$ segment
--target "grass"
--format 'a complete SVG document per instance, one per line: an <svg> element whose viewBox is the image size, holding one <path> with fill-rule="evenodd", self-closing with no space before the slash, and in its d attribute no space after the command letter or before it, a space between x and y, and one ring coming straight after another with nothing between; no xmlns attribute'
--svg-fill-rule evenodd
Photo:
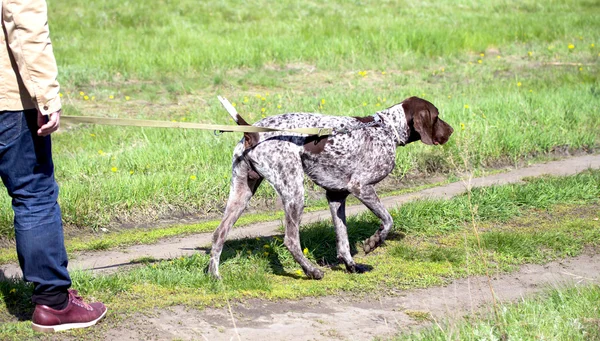
<svg viewBox="0 0 600 341"><path fill-rule="evenodd" d="M508 339L527 340L539 339L548 340L600 340L600 312L597 303L600 298L600 286L593 284L584 286L565 287L549 290L544 294L538 297L525 299L520 302L512 304L503 304L499 318L502 324L498 325L497 320L488 317L470 316L458 321L445 324L441 328L430 329L412 334L402 335L392 339L396 341L403 340L447 340L451 339L468 340L504 340Z"/></svg>
<svg viewBox="0 0 600 341"><path fill-rule="evenodd" d="M153 226L149 228L121 229L114 231L99 231L93 235L87 234L83 236L67 236L65 241L67 252L70 253L81 251L96 251L112 249L119 247L144 244L152 244L157 242L162 239L176 236L181 237L195 233L200 233L213 232L221 221L215 219L192 224L179 224L161 227ZM283 211L279 210L271 213L245 213L236 223L235 228L242 227L247 225L262 222L270 221L283 218ZM14 245L10 245L0 248L0 264L12 262L17 262L17 257ZM391 195L397 195L414 192L427 188L431 188L443 183L432 183L425 185L417 185L394 191L384 193L383 197ZM320 200L314 200L311 206L305 209L305 212L328 209L328 204L324 198ZM352 197L347 200L347 204L360 204L359 200Z"/></svg>
<svg viewBox="0 0 600 341"><path fill-rule="evenodd" d="M522 210L528 208L546 209L559 203L566 203L575 204L598 200L600 196L600 171L594 170L570 177L545 177L529 179L526 186L515 184L476 188L472 189L471 202L475 208L477 221L505 221L521 214ZM470 221L471 213L469 205L469 196L465 194L450 200L421 200L404 205L394 212L395 223L398 230L411 234L434 234L440 231L451 231L461 227L464 223Z"/></svg>
<svg viewBox="0 0 600 341"><path fill-rule="evenodd" d="M353 1L253 3L241 5L231 0L202 2L144 2L94 1L79 5L63 0L54 0L49 3L50 26L60 71L65 114L159 119L223 124L231 123L215 97L219 93L229 98L247 119L254 122L264 116L293 111L317 111L333 115L369 115L415 94L433 102L456 131L448 145L437 148L414 144L398 149L394 179L434 173L450 176L461 171L448 162L466 153L464 146L471 146L468 152L476 170L521 162L525 159L569 151L597 151L600 121L598 70L600 25L596 19L597 5L589 1L547 1L543 6L534 1L523 1L516 5L506 1L469 2L437 1L434 5L418 1L365 3ZM96 232L100 228L139 225L170 217L215 216L224 206L229 188L231 150L241 135L228 133L217 137L210 132L178 130L81 126L53 135L57 179L61 187L60 201L67 231L78 234ZM11 202L5 194L0 199L0 237L13 238ZM253 203L258 207L274 206L275 192L264 184Z"/></svg>
<svg viewBox="0 0 600 341"><path fill-rule="evenodd" d="M349 236L356 261L373 269L365 274L348 274L337 264L335 252L335 237L328 223L318 223L303 227L301 234L302 246L308 258L320 264L325 269L325 278L320 281L307 280L283 245L281 237L253 238L226 242L222 258L221 274L224 281L214 281L204 271L208 262L208 255L202 254L162 261L139 259L139 267L109 275L94 275L88 272L73 271L73 286L89 297L96 297L110 305L113 312L106 325L119 322L117 317L147 309L157 309L174 305L183 305L193 307L217 306L225 304L224 299L241 300L250 298L277 299L342 294L360 295L376 291L384 293L400 289L419 288L448 283L451 279L484 274L486 270L496 273L514 271L517 265L527 263L543 263L552 260L581 254L585 247L597 247L600 239L599 203L600 193L600 171L591 171L571 177L530 179L526 184L498 186L473 192L472 199L478 206L476 214L484 254L488 262L484 263L477 257L479 248L470 226L470 213L455 209L419 211L413 208L423 206L427 201L409 203L391 212L397 224L386 245L367 256L357 252L356 244L374 232L379 225L370 214L363 214L349 219ZM14 316L26 316L32 312L28 299L32 287L18 280L0 281L0 294L7 308L0 308L0 337L17 338L27 336L27 322L14 322ZM460 208L465 195L435 204ZM406 212L415 212L421 221L412 220ZM440 221L453 221L449 225L436 228ZM501 213L505 207L509 207L508 213ZM428 316L416 312L422 319Z"/></svg>

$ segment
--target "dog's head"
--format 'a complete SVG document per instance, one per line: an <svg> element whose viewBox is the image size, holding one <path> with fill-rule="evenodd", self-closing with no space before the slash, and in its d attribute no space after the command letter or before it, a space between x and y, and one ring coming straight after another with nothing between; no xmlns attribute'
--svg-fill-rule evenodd
<svg viewBox="0 0 600 341"><path fill-rule="evenodd" d="M423 99L416 97L411 97L401 102L410 131L408 143L420 140L424 143L430 145L436 145L446 143L453 132L453 128L448 124L439 118L439 113L437 108L431 103Z"/></svg>

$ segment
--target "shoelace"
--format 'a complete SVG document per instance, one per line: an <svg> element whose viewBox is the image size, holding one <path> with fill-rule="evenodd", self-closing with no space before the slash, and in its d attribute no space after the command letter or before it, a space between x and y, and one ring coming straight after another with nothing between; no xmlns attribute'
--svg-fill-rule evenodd
<svg viewBox="0 0 600 341"><path fill-rule="evenodd" d="M72 303L89 311L93 311L93 308L88 304L84 302L82 297L78 295L78 291L77 290L69 289L68 291Z"/></svg>

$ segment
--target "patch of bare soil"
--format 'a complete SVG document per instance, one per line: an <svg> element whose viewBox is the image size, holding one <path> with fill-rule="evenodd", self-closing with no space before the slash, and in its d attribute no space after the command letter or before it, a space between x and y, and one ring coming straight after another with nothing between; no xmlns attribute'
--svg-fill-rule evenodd
<svg viewBox="0 0 600 341"><path fill-rule="evenodd" d="M515 301L552 287L597 283L600 279L600 255L589 253L581 256L543 265L523 265L517 273L495 275L489 280L485 277L475 277L457 280L446 286L407 291L399 291L392 295L374 295L370 297L355 297L333 296L318 298L307 298L296 301L279 301L275 302L256 299L231 304L231 310L226 307L201 310L189 309L178 306L155 312L149 316L138 315L124 324L109 330L103 337L107 340L259 340L267 339L271 341L282 340L294 341L307 340L367 340L375 337L386 338L401 332L408 332L438 324L451 328L452 322L466 315L476 313L489 313L493 309L491 288L501 302Z"/></svg>

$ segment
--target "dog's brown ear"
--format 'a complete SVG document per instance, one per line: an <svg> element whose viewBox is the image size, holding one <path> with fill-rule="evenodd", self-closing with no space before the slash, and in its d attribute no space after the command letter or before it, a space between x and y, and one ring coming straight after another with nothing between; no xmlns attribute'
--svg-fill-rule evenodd
<svg viewBox="0 0 600 341"><path fill-rule="evenodd" d="M446 143L453 132L453 128L438 117L439 114L437 109L432 103L417 97L411 97L403 102L403 106L408 122L412 117L413 128L420 136L421 141L428 145L436 145Z"/></svg>
<svg viewBox="0 0 600 341"><path fill-rule="evenodd" d="M433 120L431 117L431 113L427 110L420 110L414 114L413 119L413 124L414 128L419 134L423 143L430 145L434 145L433 138L435 135L433 127Z"/></svg>

